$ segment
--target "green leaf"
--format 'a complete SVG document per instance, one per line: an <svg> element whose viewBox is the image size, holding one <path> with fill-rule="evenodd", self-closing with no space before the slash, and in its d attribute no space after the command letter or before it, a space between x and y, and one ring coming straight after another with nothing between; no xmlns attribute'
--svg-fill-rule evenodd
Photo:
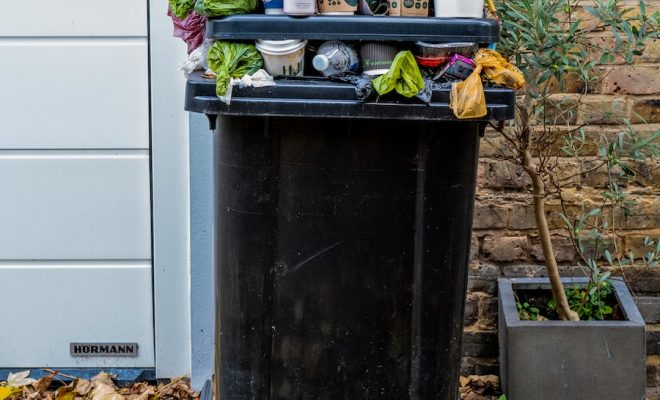
<svg viewBox="0 0 660 400"><path fill-rule="evenodd" d="M657 140L660 139L660 128L648 137L638 141L633 144L630 149L633 151L639 150L653 143Z"/></svg>
<svg viewBox="0 0 660 400"><path fill-rule="evenodd" d="M601 55L599 62L601 64L613 63L615 60L615 56L610 53L605 53Z"/></svg>
<svg viewBox="0 0 660 400"><path fill-rule="evenodd" d="M601 209L599 208L595 209L592 209L587 215L587 217L589 217L597 215L601 213Z"/></svg>
<svg viewBox="0 0 660 400"><path fill-rule="evenodd" d="M185 19L192 10L194 6L195 0L169 0L169 6L171 11L177 18L181 19Z"/></svg>
<svg viewBox="0 0 660 400"><path fill-rule="evenodd" d="M230 84L231 78L241 78L246 75L255 73L257 70L263 67L263 58L254 45L250 44L237 43L222 41L216 41L209 50L207 58L209 66L217 75L216 80L216 95L220 97L225 95Z"/></svg>

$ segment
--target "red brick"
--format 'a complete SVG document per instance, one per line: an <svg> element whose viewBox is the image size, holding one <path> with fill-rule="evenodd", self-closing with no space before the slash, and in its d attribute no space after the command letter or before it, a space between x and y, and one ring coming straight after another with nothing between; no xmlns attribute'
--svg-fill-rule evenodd
<svg viewBox="0 0 660 400"><path fill-rule="evenodd" d="M660 122L660 95L652 95L650 96L631 96L630 101L630 114L631 122L636 123L655 123Z"/></svg>
<svg viewBox="0 0 660 400"><path fill-rule="evenodd" d="M646 255L646 254L651 248L644 246L644 238L648 237L651 239L658 240L660 237L660 231L654 230L656 231L648 231L642 234L638 234L640 233L626 235L624 238L624 255L627 256L631 251L635 258L640 258Z"/></svg>
<svg viewBox="0 0 660 400"><path fill-rule="evenodd" d="M580 112L581 110L581 122L588 124L621 124L628 115L627 98L624 96L600 95L586 95L581 98Z"/></svg>
<svg viewBox="0 0 660 400"><path fill-rule="evenodd" d="M573 262L577 260L577 253L569 237L554 234L551 238L554 253L557 262ZM532 257L537 261L541 262L545 262L545 259L542 247L538 238L536 238L533 243L531 250Z"/></svg>
<svg viewBox="0 0 660 400"><path fill-rule="evenodd" d="M474 214L473 229L494 229L506 227L509 211L506 207L498 205L477 203L475 205Z"/></svg>
<svg viewBox="0 0 660 400"><path fill-rule="evenodd" d="M606 94L636 94L643 95L660 93L660 66L656 65L623 65L619 66L599 67L601 82L594 87L594 92Z"/></svg>
<svg viewBox="0 0 660 400"><path fill-rule="evenodd" d="M528 176L522 168L507 161L498 161L492 160L483 160L479 163L482 170L482 177L481 186L496 189L524 189L532 184Z"/></svg>
<svg viewBox="0 0 660 400"><path fill-rule="evenodd" d="M493 261L502 262L508 262L527 259L528 241L526 236L500 237L487 236L484 239L482 250L486 258Z"/></svg>
<svg viewBox="0 0 660 400"><path fill-rule="evenodd" d="M508 227L511 229L521 230L532 229L536 228L536 224L535 217L534 208L531 204L532 200L530 196L530 204L512 204L512 205L508 221Z"/></svg>

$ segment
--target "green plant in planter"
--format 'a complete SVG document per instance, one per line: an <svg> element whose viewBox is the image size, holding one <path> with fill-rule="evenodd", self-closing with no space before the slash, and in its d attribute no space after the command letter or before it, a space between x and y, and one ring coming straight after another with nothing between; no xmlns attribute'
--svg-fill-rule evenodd
<svg viewBox="0 0 660 400"><path fill-rule="evenodd" d="M582 86L582 93L588 93L599 80L598 67L621 56L627 63L642 53L647 40L658 37L659 14L647 15L644 2L640 2L640 10L636 15L625 9L620 0L596 0L585 9L592 20L588 25L576 11L585 3L577 0L499 0L496 4L502 24L502 35L497 49L524 73L527 84L520 92L515 122L493 126L504 139L504 144L492 143L498 150L501 157L522 168L530 178L535 218L559 319L576 320L581 316L572 307L561 282L546 216L545 200L550 196L562 198L562 191L572 177L560 177L558 159L552 152L559 142L579 146L585 124L565 128L576 112L584 107L579 97L566 101L558 101L553 95L570 84ZM615 42L610 48L598 48L591 43L589 35L595 30L604 27L611 31ZM615 165L615 160L607 159L609 152L605 152L602 166ZM581 237L581 232L573 232L575 237ZM643 141L632 146L643 146ZM626 170L619 162L619 168Z"/></svg>

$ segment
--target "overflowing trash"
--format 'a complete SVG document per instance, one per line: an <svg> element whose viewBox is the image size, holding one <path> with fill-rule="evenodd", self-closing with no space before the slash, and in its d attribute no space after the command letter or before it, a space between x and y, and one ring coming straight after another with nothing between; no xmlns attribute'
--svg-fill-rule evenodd
<svg viewBox="0 0 660 400"><path fill-rule="evenodd" d="M380 101L380 97L393 92L405 99L416 99L430 104L434 89L450 89L450 107L457 119L481 118L488 114L484 91L484 83L518 89L525 85L521 72L495 51L491 43L475 43L468 41L447 43L367 41L317 41L290 38L286 40L261 39L251 42L203 41L206 18L248 13L281 14L300 16L309 16L319 14L349 16L354 14L427 17L432 16L455 17L482 17L493 14L495 10L492 0L441 0L263 0L169 0L169 12L175 27L174 34L188 43L189 58L179 68L187 74L199 69L216 79L216 95L228 104L231 99L231 86L257 86L246 82L264 82L268 85L277 84L278 79L316 79L321 78L353 84L356 89L356 98L361 101ZM248 76L247 81L239 82L244 76ZM269 76L265 81L263 73Z"/></svg>

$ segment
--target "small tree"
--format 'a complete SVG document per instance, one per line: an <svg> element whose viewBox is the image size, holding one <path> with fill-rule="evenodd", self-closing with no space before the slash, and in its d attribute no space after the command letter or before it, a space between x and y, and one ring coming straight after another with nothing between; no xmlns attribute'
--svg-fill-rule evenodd
<svg viewBox="0 0 660 400"><path fill-rule="evenodd" d="M647 40L658 36L659 13L649 16L643 1L639 3L639 13L634 13L624 8L619 0L594 0L592 6L581 8L582 0L501 0L496 3L502 28L498 50L521 70L525 76L527 86L519 92L516 119L510 123L493 126L505 140L506 146L497 146L501 157L522 168L530 178L535 217L548 274L559 317L566 320L578 320L578 314L570 308L560 276L546 216L545 200L550 196L556 196L563 200L562 189L573 177L560 176L557 156L553 152L561 142L566 153L577 158L581 139L585 140L583 129L586 123L577 126L561 127L582 105L579 96L568 102L559 101L552 94L563 91L568 84L580 86L582 93L588 93L599 80L598 66L611 62L617 57L623 57L626 62L631 62L636 55L641 55ZM617 165L625 170L625 165L619 156L623 146L615 146L602 153L603 163L587 173L602 167L611 168ZM601 28L610 29L615 43L609 48L598 48L591 43L590 32ZM643 154L642 148L651 148L654 140L640 140L631 131L630 138L637 141L632 146L639 154ZM580 233L569 217L564 216L575 245L580 248ZM577 10L584 10L589 16L589 24L584 16L578 16ZM586 265L597 267L592 259L585 258Z"/></svg>

